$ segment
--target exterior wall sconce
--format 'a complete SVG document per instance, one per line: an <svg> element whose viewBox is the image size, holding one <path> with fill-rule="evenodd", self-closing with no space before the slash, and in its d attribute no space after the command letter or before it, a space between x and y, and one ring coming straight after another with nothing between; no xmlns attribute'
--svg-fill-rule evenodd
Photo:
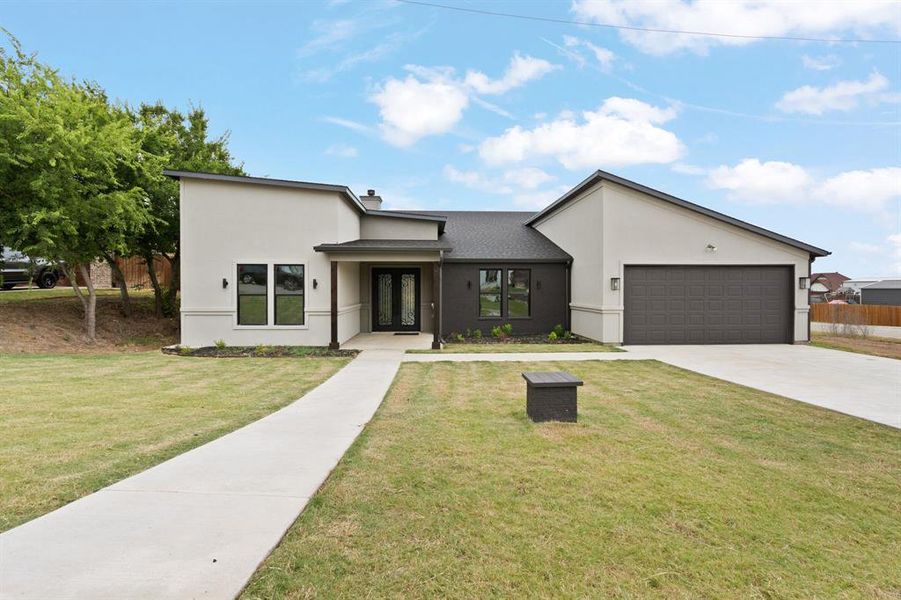
<svg viewBox="0 0 901 600"><path fill-rule="evenodd" d="M539 280L537 280L536 287L539 291L541 288L541 281Z"/></svg>
<svg viewBox="0 0 901 600"><path fill-rule="evenodd" d="M610 279L610 289L614 291L618 291L620 288L620 283L621 281L619 277L613 277L611 278Z"/></svg>
<svg viewBox="0 0 901 600"><path fill-rule="evenodd" d="M314 278L313 281L313 289L317 289L318 287L318 280Z"/></svg>
<svg viewBox="0 0 901 600"><path fill-rule="evenodd" d="M222 289L227 289L228 287L228 282L227 278L223 278L222 281Z"/></svg>
<svg viewBox="0 0 901 600"><path fill-rule="evenodd" d="M809 288L810 281L810 277L799 277L799 289L804 290Z"/></svg>
<svg viewBox="0 0 901 600"><path fill-rule="evenodd" d="M714 253L718 250L717 246L709 242L705 248L706 252Z"/></svg>
<svg viewBox="0 0 901 600"><path fill-rule="evenodd" d="M471 284L471 280L468 280L467 283L467 289L471 289L472 285Z"/></svg>

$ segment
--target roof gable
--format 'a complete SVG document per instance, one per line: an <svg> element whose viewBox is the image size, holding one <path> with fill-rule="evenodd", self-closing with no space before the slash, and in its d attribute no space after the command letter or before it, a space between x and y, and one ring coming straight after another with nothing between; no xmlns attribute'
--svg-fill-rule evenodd
<svg viewBox="0 0 901 600"><path fill-rule="evenodd" d="M612 182L661 200L770 239L804 250L814 256L822 257L831 254L829 251L819 248L715 211L604 171L598 170L541 211L535 214L525 222L530 226L551 215L577 197L583 192L604 180Z"/></svg>

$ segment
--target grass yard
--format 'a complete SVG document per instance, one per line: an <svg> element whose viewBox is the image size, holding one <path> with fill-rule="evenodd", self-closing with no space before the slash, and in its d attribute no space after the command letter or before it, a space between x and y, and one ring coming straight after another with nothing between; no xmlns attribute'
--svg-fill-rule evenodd
<svg viewBox="0 0 901 600"><path fill-rule="evenodd" d="M6 290L0 291L0 304L9 304L33 300L45 300L57 298L69 298L78 301L71 286L58 286L54 288L44 290L35 286L29 290L27 287L17 287L12 290ZM118 297L119 293L118 289L103 288L95 290L98 297L104 297L111 296ZM148 292L130 292L133 294L139 295L149 293ZM81 290L87 295L87 288L82 287Z"/></svg>
<svg viewBox="0 0 901 600"><path fill-rule="evenodd" d="M686 598L851 597L898 598L901 588L901 434L896 430L653 362L579 363L436 363L403 365L385 403L282 542L252 579L244 598L371 597L637 597ZM582 377L579 424L533 424L525 418L523 370L562 368Z"/></svg>
<svg viewBox="0 0 901 600"><path fill-rule="evenodd" d="M345 365L347 358L261 359L211 359L168 356L154 352L98 355L0 355L0 369L3 384L0 388L0 505L0 531L15 526L262 417L296 399Z"/></svg>
<svg viewBox="0 0 901 600"><path fill-rule="evenodd" d="M564 352L619 352L624 350L613 346L595 343L575 343L571 344L561 343L448 343L442 350L414 349L406 352L424 354L437 353L513 353L534 352L541 353Z"/></svg>
<svg viewBox="0 0 901 600"><path fill-rule="evenodd" d="M811 345L826 348L897 359L901 359L901 339L874 337L847 336L813 332L811 341Z"/></svg>

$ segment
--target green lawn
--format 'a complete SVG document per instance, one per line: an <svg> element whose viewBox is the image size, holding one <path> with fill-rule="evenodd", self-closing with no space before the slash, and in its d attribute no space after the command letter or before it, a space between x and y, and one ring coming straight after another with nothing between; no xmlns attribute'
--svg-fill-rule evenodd
<svg viewBox="0 0 901 600"><path fill-rule="evenodd" d="M536 597L784 598L843 597L898 598L901 583L901 431L659 364L655 362L405 364L377 415L246 589L244 598L381 597L425 598ZM524 416L524 385L519 372L560 367L581 377L579 424L533 424Z"/></svg>
<svg viewBox="0 0 901 600"><path fill-rule="evenodd" d="M169 356L154 352L134 354L82 355L0 355L0 432L0 532L12 527L262 417L296 399L345 365L345 358L264 359L210 359Z"/></svg>
<svg viewBox="0 0 901 600"><path fill-rule="evenodd" d="M46 290L35 287L31 289L23 287L18 287L8 291L0 291L0 304L20 302L39 299L64 298L76 298L74 290L69 286L60 286ZM120 292L118 289L103 288L95 290L98 296L118 296ZM150 295L152 298L152 290L145 290L139 291L133 290L129 290L130 295L135 296L143 296ZM80 288L83 293L87 294L87 288Z"/></svg>
<svg viewBox="0 0 901 600"><path fill-rule="evenodd" d="M407 353L512 353L534 352L541 353L566 352L619 352L624 351L617 347L595 343L575 343L571 344L559 343L449 343L441 350L407 350Z"/></svg>

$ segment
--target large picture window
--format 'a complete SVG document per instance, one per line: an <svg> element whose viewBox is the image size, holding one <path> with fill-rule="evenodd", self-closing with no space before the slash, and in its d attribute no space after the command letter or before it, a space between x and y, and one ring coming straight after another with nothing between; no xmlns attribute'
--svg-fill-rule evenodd
<svg viewBox="0 0 901 600"><path fill-rule="evenodd" d="M275 325L296 326L304 324L304 265L275 265L274 271L275 285L274 297L275 301Z"/></svg>
<svg viewBox="0 0 901 600"><path fill-rule="evenodd" d="M267 280L267 264L238 264L237 269L237 319L238 325L267 325L268 321Z"/></svg>
<svg viewBox="0 0 901 600"><path fill-rule="evenodd" d="M480 269L479 274L479 317L501 317L502 283L502 273L501 269Z"/></svg>
<svg viewBox="0 0 901 600"><path fill-rule="evenodd" d="M526 318L530 316L530 269L509 269L507 272L507 316L510 318Z"/></svg>

